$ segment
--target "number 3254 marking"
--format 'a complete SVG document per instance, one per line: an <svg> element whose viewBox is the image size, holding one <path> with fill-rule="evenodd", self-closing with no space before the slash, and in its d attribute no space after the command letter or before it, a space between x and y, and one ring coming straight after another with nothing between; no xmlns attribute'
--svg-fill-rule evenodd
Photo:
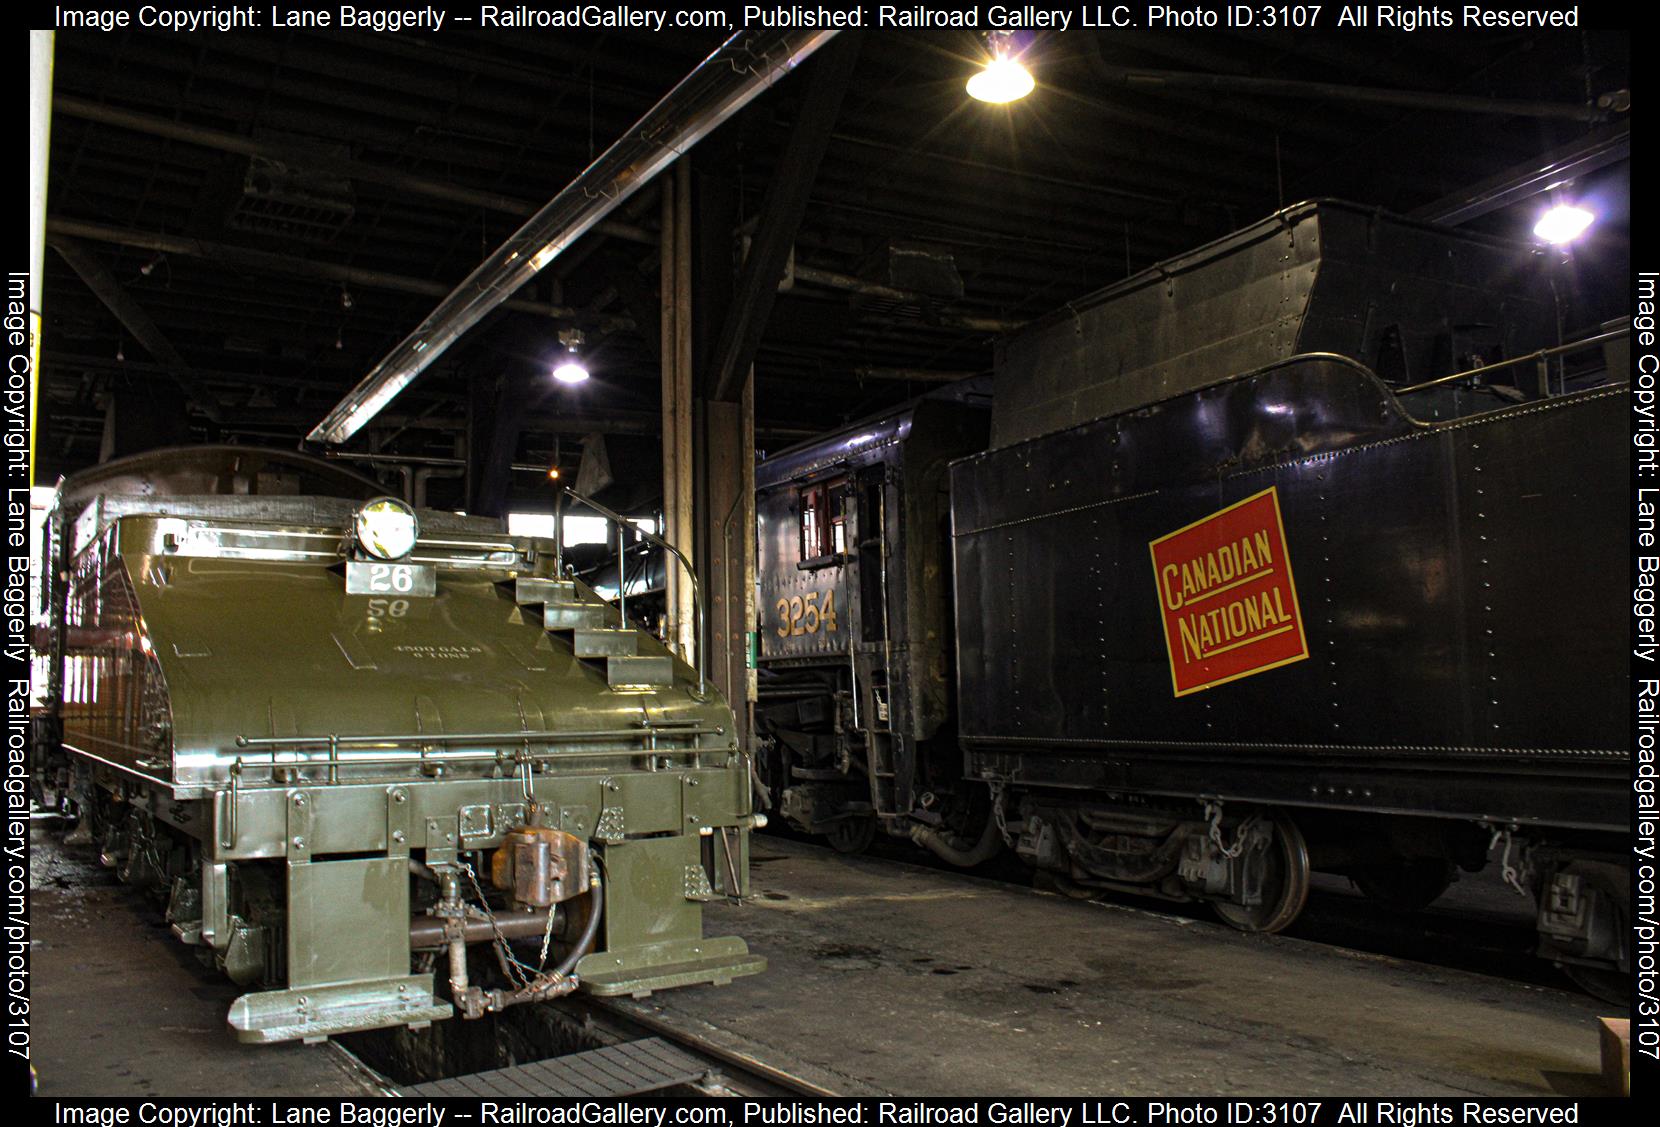
<svg viewBox="0 0 1660 1127"><path fill-rule="evenodd" d="M775 608L780 621L776 632L779 637L789 637L816 633L820 631L835 632L838 628L834 598L836 592L832 589L822 593L813 591L806 595L779 599Z"/></svg>

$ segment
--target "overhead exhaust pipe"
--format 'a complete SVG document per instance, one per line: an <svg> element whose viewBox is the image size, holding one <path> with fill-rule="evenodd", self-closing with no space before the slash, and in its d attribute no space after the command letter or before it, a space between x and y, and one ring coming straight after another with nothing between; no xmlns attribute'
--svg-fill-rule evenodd
<svg viewBox="0 0 1660 1127"><path fill-rule="evenodd" d="M337 445L347 441L414 380L458 338L669 165L830 40L835 31L768 31L736 33L699 65L619 139L466 278L307 434L308 441Z"/></svg>

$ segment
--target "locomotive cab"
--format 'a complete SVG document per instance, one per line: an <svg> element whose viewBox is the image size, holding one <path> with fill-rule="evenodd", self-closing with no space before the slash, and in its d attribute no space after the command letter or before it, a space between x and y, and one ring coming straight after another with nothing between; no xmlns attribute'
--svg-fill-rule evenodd
<svg viewBox="0 0 1660 1127"><path fill-rule="evenodd" d="M896 836L940 826L952 834L971 817L954 746L945 473L950 459L985 445L986 411L965 403L926 399L770 457L757 467L759 636L757 728L761 743L756 762L774 812L800 831L823 835L844 852L863 849L877 831Z"/></svg>

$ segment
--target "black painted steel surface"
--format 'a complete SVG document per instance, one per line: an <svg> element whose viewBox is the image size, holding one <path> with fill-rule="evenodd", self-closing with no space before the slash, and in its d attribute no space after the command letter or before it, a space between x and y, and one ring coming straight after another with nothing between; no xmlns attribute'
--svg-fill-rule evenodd
<svg viewBox="0 0 1660 1127"><path fill-rule="evenodd" d="M1330 355L1280 363L1254 374L957 462L952 477L960 727L972 775L1041 783L1615 829L1627 825L1622 543L1628 496L1623 430L1628 390L1619 384L1434 425L1414 421L1379 380L1354 362ZM1277 493L1309 651L1307 659L1176 697L1149 543L1271 486Z"/></svg>
<svg viewBox="0 0 1660 1127"><path fill-rule="evenodd" d="M1332 352L1351 357L1398 387L1559 343L1551 260L1536 247L1481 238L1340 200L1301 202L1224 237L1072 302L998 344L992 445L1002 446L1168 398L1308 352Z"/></svg>

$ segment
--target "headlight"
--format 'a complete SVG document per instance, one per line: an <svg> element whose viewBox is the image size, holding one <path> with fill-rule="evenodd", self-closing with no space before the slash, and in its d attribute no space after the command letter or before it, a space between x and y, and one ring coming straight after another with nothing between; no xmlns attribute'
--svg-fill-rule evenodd
<svg viewBox="0 0 1660 1127"><path fill-rule="evenodd" d="M415 545L419 529L417 518L412 508L399 499L387 497L369 501L357 511L355 518L355 532L358 543L372 557L383 560L396 560L408 555Z"/></svg>

